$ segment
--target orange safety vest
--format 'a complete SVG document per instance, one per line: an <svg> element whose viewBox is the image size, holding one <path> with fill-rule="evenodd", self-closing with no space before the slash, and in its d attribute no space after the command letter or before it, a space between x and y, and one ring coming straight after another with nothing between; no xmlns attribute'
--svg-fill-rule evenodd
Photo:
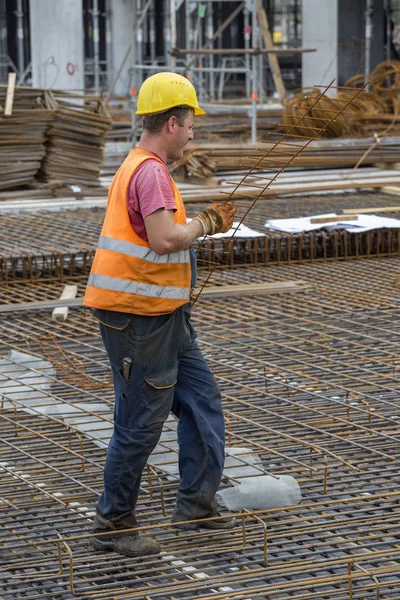
<svg viewBox="0 0 400 600"><path fill-rule="evenodd" d="M135 148L128 155L116 173L110 188L105 218L88 281L84 302L87 307L117 311L149 316L168 314L189 301L191 271L189 249L159 255L151 249L149 243L136 234L130 223L127 202L128 190L131 179L138 167L146 160L153 159L165 164L149 152L140 148ZM179 190L171 177L177 211L173 212L175 224L186 224L186 215L184 206Z"/></svg>

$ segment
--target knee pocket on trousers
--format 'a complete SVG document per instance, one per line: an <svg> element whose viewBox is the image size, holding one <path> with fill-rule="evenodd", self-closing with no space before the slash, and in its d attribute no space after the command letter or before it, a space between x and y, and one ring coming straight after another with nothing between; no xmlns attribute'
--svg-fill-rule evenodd
<svg viewBox="0 0 400 600"><path fill-rule="evenodd" d="M167 419L172 407L174 395L174 388L177 381L177 376L178 370L176 366L162 373L152 374L147 374L144 378L142 393L144 404L146 408L139 422L139 426L143 428L147 428L157 424L162 423Z"/></svg>

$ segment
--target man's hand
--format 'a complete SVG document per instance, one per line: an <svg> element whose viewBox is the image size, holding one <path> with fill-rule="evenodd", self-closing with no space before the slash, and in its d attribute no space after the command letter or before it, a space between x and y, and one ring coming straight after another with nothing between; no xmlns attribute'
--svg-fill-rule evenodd
<svg viewBox="0 0 400 600"><path fill-rule="evenodd" d="M203 235L212 235L216 233L226 233L232 226L233 220L237 210L232 202L229 201L225 203L213 203L197 216L193 219L200 222L203 228Z"/></svg>

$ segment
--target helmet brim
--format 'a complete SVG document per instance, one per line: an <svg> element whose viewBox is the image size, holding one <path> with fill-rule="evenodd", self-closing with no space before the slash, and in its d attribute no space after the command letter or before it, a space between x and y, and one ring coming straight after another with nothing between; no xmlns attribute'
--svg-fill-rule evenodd
<svg viewBox="0 0 400 600"><path fill-rule="evenodd" d="M188 107L193 109L194 111L194 115L197 116L207 114L205 110L201 109L199 106L183 105L181 106L188 106ZM135 114L139 116L142 116L150 114L159 114L158 112L148 111L136 111ZM159 112L165 112L173 108L178 105L173 105Z"/></svg>

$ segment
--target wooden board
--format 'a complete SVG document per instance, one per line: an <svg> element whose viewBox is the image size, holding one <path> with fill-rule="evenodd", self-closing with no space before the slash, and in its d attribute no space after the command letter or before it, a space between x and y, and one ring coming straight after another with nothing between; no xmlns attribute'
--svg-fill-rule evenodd
<svg viewBox="0 0 400 600"><path fill-rule="evenodd" d="M353 214L349 215L344 215L333 217L312 217L309 221L313 224L333 223L335 222L356 221L358 220L358 216Z"/></svg>
<svg viewBox="0 0 400 600"><path fill-rule="evenodd" d="M385 213L400 212L400 206L391 206L381 207L377 206L372 208L361 208L343 209L343 214L351 214L355 213L360 214L366 214Z"/></svg>
<svg viewBox="0 0 400 600"><path fill-rule="evenodd" d="M9 189L31 184L39 172L42 160L46 152L45 143L46 131L54 116L49 100L49 92L26 87L13 87L11 82L8 86L0 85L0 106L7 106L3 114L0 108L0 190ZM11 106L10 91L13 91L12 111Z"/></svg>
<svg viewBox="0 0 400 600"><path fill-rule="evenodd" d="M302 280L289 280L285 281L271 283L253 284L228 285L224 286L212 286L204 288L200 297L264 294L277 294L298 292L310 290L315 285ZM83 306L83 296L76 298L70 298L10 304L0 304L0 313L17 312L42 309L55 309L59 307L79 307ZM199 292L199 288L194 288L194 295Z"/></svg>
<svg viewBox="0 0 400 600"><path fill-rule="evenodd" d="M11 116L12 113L14 97L16 81L16 73L13 72L8 74L8 84L7 89L5 106L4 113L5 116Z"/></svg>
<svg viewBox="0 0 400 600"><path fill-rule="evenodd" d="M400 185L399 187L391 186L385 186L381 188L381 190L382 192L393 195L400 196Z"/></svg>
<svg viewBox="0 0 400 600"><path fill-rule="evenodd" d="M289 281L255 284L246 284L219 286L215 286L205 287L201 293L201 297L221 296L240 295L265 294L275 294L288 293L308 290L312 288L314 285L302 280L289 280ZM195 288L194 292L195 296L197 291Z"/></svg>

